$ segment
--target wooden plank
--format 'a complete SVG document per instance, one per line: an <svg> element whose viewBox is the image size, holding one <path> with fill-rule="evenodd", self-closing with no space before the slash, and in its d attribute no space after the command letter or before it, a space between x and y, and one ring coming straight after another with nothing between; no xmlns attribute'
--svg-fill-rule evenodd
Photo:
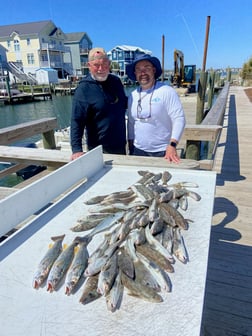
<svg viewBox="0 0 252 336"><path fill-rule="evenodd" d="M218 125L206 125L201 124L197 125L187 125L185 128L182 139L186 140L205 141L215 141L218 134L222 129L222 126Z"/></svg>
<svg viewBox="0 0 252 336"><path fill-rule="evenodd" d="M0 146L0 161L9 162L32 164L42 165L54 167L59 167L69 162L70 158L69 152L54 150L38 148L28 148L5 146ZM104 154L105 164L119 164L134 165L138 164L143 165L152 165L158 167L164 167L190 169L194 169L199 167L199 163L195 160L183 159L178 164L170 163L162 158L146 157L129 156L121 155Z"/></svg>
<svg viewBox="0 0 252 336"><path fill-rule="evenodd" d="M0 161L9 162L20 163L28 165L32 164L37 165L43 165L57 168L69 162L70 160L69 154L62 151L54 150L39 148L33 148L5 146L0 146Z"/></svg>
<svg viewBox="0 0 252 336"><path fill-rule="evenodd" d="M164 159L165 158L151 157L147 157L126 155L120 155L104 154L104 158L105 164L110 165L117 165L134 166L138 165L139 166L145 166L162 167L167 168L190 169L195 169L199 168L199 164L197 161L188 159L183 159L178 163L171 163Z"/></svg>
<svg viewBox="0 0 252 336"><path fill-rule="evenodd" d="M224 114L225 112L227 99L229 91L229 83L227 82L221 91L215 103L207 114L205 118L203 120L201 124L204 125L222 125L223 123Z"/></svg>
<svg viewBox="0 0 252 336"><path fill-rule="evenodd" d="M56 128L57 126L57 119L55 118L44 118L37 120L12 126L0 129L0 144L3 145L7 145L17 141L22 140L35 135L44 133L52 130Z"/></svg>
<svg viewBox="0 0 252 336"><path fill-rule="evenodd" d="M9 175L13 173L15 173L19 170L23 169L24 168L28 166L25 164L17 164L13 166L11 166L5 169L0 171L0 178L2 178Z"/></svg>
<svg viewBox="0 0 252 336"><path fill-rule="evenodd" d="M204 306L202 335L251 335L252 325L252 300L251 296L252 280L251 263L252 257L251 204L252 177L251 170L251 150L250 139L252 124L248 122L251 114L251 104L245 95L243 87L236 87L230 86L229 99L225 113L224 126L216 153L214 169L218 174L217 180L213 222L210 247L205 300Z"/></svg>

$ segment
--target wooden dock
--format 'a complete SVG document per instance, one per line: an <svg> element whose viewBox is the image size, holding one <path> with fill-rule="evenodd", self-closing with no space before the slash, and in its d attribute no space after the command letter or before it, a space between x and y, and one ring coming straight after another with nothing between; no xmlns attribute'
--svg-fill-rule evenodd
<svg viewBox="0 0 252 336"><path fill-rule="evenodd" d="M251 120L252 104L244 92L244 88L236 86L230 86L228 101L224 122L224 126L216 153L214 169L217 173L216 192L212 226L204 308L202 322L202 336L236 336L240 335L247 336L252 335L252 231L251 227L252 209L252 175L251 171L252 159L252 147L251 143L252 125Z"/></svg>
<svg viewBox="0 0 252 336"><path fill-rule="evenodd" d="M251 120L252 104L246 95L243 87L235 86L230 86L223 127L215 155L213 170L217 172L216 191L210 244L204 308L202 318L202 329L201 336L252 336L252 233L250 219L252 215L251 205L252 197L252 191L251 154L252 150L251 139L252 125ZM186 112L195 109L196 100L191 97L185 97L183 106ZM194 119L187 118L187 122L193 124ZM177 336L181 335L178 330Z"/></svg>
<svg viewBox="0 0 252 336"><path fill-rule="evenodd" d="M6 96L2 96L0 97L0 101L6 104L25 103L37 100L45 100L52 99L52 96L51 92L35 92L33 93L22 93L14 95L10 96L12 97Z"/></svg>

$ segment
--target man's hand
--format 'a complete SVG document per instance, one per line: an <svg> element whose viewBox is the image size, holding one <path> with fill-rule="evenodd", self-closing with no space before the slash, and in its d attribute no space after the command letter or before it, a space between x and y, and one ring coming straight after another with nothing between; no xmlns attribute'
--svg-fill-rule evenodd
<svg viewBox="0 0 252 336"><path fill-rule="evenodd" d="M74 153L72 154L70 160L71 158L71 161L76 159L81 156L85 154L84 152L76 152L78 153Z"/></svg>
<svg viewBox="0 0 252 336"><path fill-rule="evenodd" d="M176 148L170 145L168 146L167 146L166 150L165 159L166 159L170 162L179 163L180 161L180 159L178 155L177 156L177 152Z"/></svg>

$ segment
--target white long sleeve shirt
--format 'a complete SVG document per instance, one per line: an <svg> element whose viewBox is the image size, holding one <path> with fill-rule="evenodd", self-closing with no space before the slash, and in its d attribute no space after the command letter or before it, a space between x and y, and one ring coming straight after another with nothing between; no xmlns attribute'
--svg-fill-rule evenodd
<svg viewBox="0 0 252 336"><path fill-rule="evenodd" d="M152 88L146 91L140 91L140 87L133 91L129 97L128 106L128 140L134 140L134 146L142 150L149 152L154 152L165 151L170 142L170 139L180 140L185 126L185 116L181 102L176 91L171 87L161 82L156 82L154 92ZM140 101L141 108L140 109L139 102Z"/></svg>

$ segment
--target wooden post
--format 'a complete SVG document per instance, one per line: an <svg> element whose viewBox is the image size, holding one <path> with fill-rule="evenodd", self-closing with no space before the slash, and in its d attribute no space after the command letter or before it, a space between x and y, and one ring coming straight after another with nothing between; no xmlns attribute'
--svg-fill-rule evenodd
<svg viewBox="0 0 252 336"><path fill-rule="evenodd" d="M56 150L56 145L54 133L54 130L50 130L50 131L45 132L42 134L43 144L44 148L47 149L52 149ZM56 168L51 166L47 166L48 171L52 171L56 169Z"/></svg>
<svg viewBox="0 0 252 336"><path fill-rule="evenodd" d="M9 78L9 73L7 73L6 80L6 91L8 95L8 100L10 104L11 101L11 92L10 85L9 81L10 83Z"/></svg>
<svg viewBox="0 0 252 336"><path fill-rule="evenodd" d="M227 81L230 82L231 80L231 71L230 67L228 68L227 68L226 72L227 70Z"/></svg>
<svg viewBox="0 0 252 336"><path fill-rule="evenodd" d="M210 16L207 17L206 33L204 51L203 61L202 72L201 72L199 81L198 86L197 104L196 113L196 124L200 124L202 122L204 115L205 96L207 83L207 72L205 71L206 65L206 61L208 42L209 31L210 21ZM199 141L187 141L186 148L186 158L191 159L199 160L200 158L200 154L201 142Z"/></svg>
<svg viewBox="0 0 252 336"><path fill-rule="evenodd" d="M208 108L209 110L212 106L213 102L214 91L215 79L215 71L212 70L210 73L209 81L208 94Z"/></svg>
<svg viewBox="0 0 252 336"><path fill-rule="evenodd" d="M164 70L165 72L164 67L164 52L165 38L163 34L162 37L162 75L161 79L163 83L164 81Z"/></svg>
<svg viewBox="0 0 252 336"><path fill-rule="evenodd" d="M54 130L50 130L50 131L45 132L42 134L43 144L44 148L47 149L56 149L56 145L54 133Z"/></svg>

